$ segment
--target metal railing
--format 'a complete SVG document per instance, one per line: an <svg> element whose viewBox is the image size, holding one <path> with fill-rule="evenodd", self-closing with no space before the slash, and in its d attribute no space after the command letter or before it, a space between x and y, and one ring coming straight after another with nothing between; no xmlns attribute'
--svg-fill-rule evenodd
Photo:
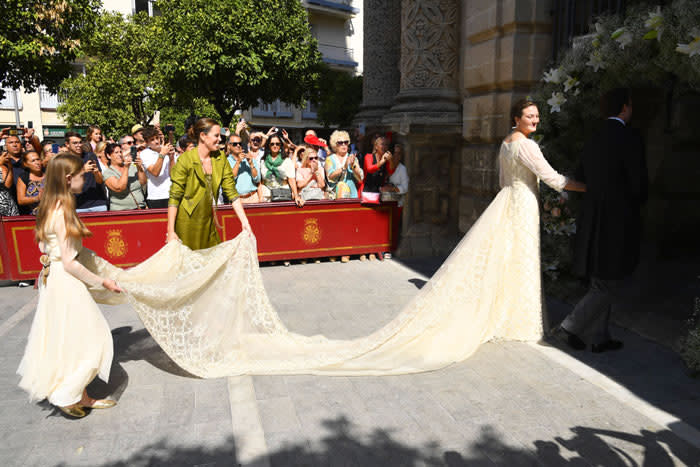
<svg viewBox="0 0 700 467"><path fill-rule="evenodd" d="M324 59L329 59L335 61L353 62L356 63L354 56L354 49L341 46L338 46L329 44L319 43L318 46L318 50L322 54Z"/></svg>
<svg viewBox="0 0 700 467"><path fill-rule="evenodd" d="M40 104L40 108L44 110L53 110L57 109L58 105L64 102L63 98L56 94L52 94L45 87L40 87L39 90Z"/></svg>

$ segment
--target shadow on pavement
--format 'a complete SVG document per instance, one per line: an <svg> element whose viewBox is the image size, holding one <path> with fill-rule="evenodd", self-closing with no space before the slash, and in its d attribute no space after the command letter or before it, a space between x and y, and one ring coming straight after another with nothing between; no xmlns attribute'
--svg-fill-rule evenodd
<svg viewBox="0 0 700 467"><path fill-rule="evenodd" d="M377 428L367 434L360 433L346 417L340 417L322 422L327 434L317 441L304 441L287 444L269 453L270 466L297 466L450 466L579 466L602 465L609 467L637 465L660 467L677 465L678 460L689 466L699 465L700 454L667 430L655 432L642 430L637 434L579 426L571 427L569 432L548 440L536 440L528 447L504 440L502 435L488 425L482 426L476 440L464 446L463 450L445 449L437 442L413 446L396 439L390 431ZM236 440L231 438L219 446L172 446L166 438L142 448L124 459L103 464L103 466L179 466L190 465L223 466L238 465ZM246 460L246 465L265 465L265 459Z"/></svg>

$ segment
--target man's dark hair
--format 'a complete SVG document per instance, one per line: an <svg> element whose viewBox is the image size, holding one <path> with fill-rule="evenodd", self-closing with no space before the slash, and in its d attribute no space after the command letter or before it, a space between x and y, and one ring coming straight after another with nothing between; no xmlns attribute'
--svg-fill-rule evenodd
<svg viewBox="0 0 700 467"><path fill-rule="evenodd" d="M143 129L143 137L145 142L147 142L153 138L154 137L159 135L158 131L155 127L149 126Z"/></svg>
<svg viewBox="0 0 700 467"><path fill-rule="evenodd" d="M616 116L622 112L624 105L631 105L631 91L627 88L615 88L604 94L601 101L601 108L605 117Z"/></svg>
<svg viewBox="0 0 700 467"><path fill-rule="evenodd" d="M183 150L190 144L196 144L194 140L192 140L189 136L185 135L178 140L178 146Z"/></svg>
<svg viewBox="0 0 700 467"><path fill-rule="evenodd" d="M82 136L78 133L73 131L69 131L65 133L64 137L66 142L72 137L76 137L80 139L82 142Z"/></svg>
<svg viewBox="0 0 700 467"><path fill-rule="evenodd" d="M195 123L200 119L194 114L192 114L186 118L184 123L185 133L187 133L189 129L195 125Z"/></svg>

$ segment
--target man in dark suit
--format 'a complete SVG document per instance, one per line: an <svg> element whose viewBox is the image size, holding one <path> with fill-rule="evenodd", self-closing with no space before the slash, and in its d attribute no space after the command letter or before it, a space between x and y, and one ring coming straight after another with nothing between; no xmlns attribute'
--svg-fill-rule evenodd
<svg viewBox="0 0 700 467"><path fill-rule="evenodd" d="M623 284L635 269L639 259L641 235L641 207L646 201L648 184L644 148L640 136L627 126L633 113L629 89L614 89L603 97L603 109L608 117L599 132L585 145L580 168L576 178L587 184L577 222L574 264L574 273L590 279L590 289L555 331L569 346L577 350L585 349L585 344L581 338L584 333L590 333L593 353L623 348L623 342L611 338L608 327L611 305L619 300Z"/></svg>

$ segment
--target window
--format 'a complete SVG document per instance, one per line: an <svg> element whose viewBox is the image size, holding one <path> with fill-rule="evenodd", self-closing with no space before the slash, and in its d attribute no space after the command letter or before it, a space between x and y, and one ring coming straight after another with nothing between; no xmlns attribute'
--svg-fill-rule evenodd
<svg viewBox="0 0 700 467"><path fill-rule="evenodd" d="M291 118L293 115L293 111L291 106L282 102L279 99L270 103L264 103L259 99L258 105L252 109L253 116L264 117Z"/></svg>
<svg viewBox="0 0 700 467"><path fill-rule="evenodd" d="M318 104L314 102L309 101L305 104L307 105L302 110L302 118L307 119L317 119Z"/></svg>
<svg viewBox="0 0 700 467"><path fill-rule="evenodd" d="M160 12L154 4L154 0L134 0L134 13L145 12L150 16L159 16Z"/></svg>

